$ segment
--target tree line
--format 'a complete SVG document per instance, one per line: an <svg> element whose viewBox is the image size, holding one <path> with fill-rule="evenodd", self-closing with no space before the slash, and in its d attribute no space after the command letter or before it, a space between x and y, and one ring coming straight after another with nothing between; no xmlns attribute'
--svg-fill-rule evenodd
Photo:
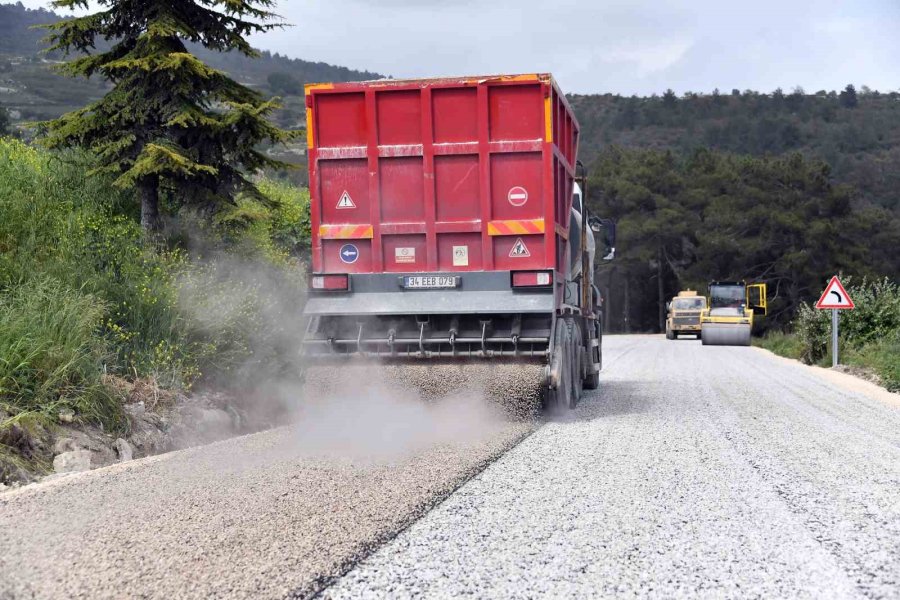
<svg viewBox="0 0 900 600"><path fill-rule="evenodd" d="M701 148L687 155L661 150L608 147L599 154L591 167L588 201L593 213L618 219L617 260L600 267L599 282L604 295L607 323L610 331L661 331L666 301L681 289L704 290L710 280L743 280L769 283L770 311L766 327L781 327L791 320L800 304L816 296L827 277L838 272L859 276L900 278L900 220L888 209L854 202L855 189L834 183L830 166L822 160L806 158L802 153L757 157Z"/></svg>

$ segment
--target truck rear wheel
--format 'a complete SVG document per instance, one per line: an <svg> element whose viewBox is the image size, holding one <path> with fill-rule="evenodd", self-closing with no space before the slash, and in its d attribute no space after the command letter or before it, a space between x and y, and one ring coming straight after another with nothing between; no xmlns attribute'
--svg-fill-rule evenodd
<svg viewBox="0 0 900 600"><path fill-rule="evenodd" d="M584 349L580 342L580 335L576 335L572 340L572 346L571 356L573 357L571 370L572 374L572 408L576 407L582 395L583 391L584 363ZM577 332L577 326L572 329Z"/></svg>
<svg viewBox="0 0 900 600"><path fill-rule="evenodd" d="M600 329L600 325L598 321L593 321L590 325L593 329L593 335L589 341L585 357L585 375L583 381L583 388L589 390L593 390L598 388L600 383L599 368L596 372L594 367L602 367L602 347L600 344L602 334ZM596 349L593 345L595 339L598 343ZM598 360L594 362L595 356L595 352Z"/></svg>
<svg viewBox="0 0 900 600"><path fill-rule="evenodd" d="M589 372L586 378L584 379L583 388L589 390L594 390L599 388L600 382L600 376L599 372Z"/></svg>
<svg viewBox="0 0 900 600"><path fill-rule="evenodd" d="M574 408L574 392L573 388L574 370L572 365L575 354L567 322L560 317L556 322L556 328L554 338L554 352L551 364L551 371L555 373L557 377L556 388L547 387L547 408L552 411L561 413Z"/></svg>

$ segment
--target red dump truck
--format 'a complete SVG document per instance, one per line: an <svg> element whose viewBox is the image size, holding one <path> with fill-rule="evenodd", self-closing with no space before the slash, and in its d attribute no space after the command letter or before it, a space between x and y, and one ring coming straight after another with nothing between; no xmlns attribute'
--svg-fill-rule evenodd
<svg viewBox="0 0 900 600"><path fill-rule="evenodd" d="M552 407L574 407L583 387L597 388L601 361L600 295L593 283L596 232L606 260L614 256L614 223L586 215L583 170L576 160L580 128L566 99L550 74L316 84L306 86L307 128L312 231L312 266L310 293L303 312L309 318L303 353L310 359L343 360L360 354L386 361L430 361L463 365L473 361L524 362L541 369L544 403Z"/></svg>

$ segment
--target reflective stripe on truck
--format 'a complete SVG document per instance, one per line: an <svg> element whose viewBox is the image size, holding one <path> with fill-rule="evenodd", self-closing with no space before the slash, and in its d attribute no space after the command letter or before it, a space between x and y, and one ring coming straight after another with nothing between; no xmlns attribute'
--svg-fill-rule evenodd
<svg viewBox="0 0 900 600"><path fill-rule="evenodd" d="M544 219L533 219L529 220L513 220L491 221L488 224L488 234L491 236L525 234L533 234L544 233L545 229L545 224Z"/></svg>
<svg viewBox="0 0 900 600"><path fill-rule="evenodd" d="M319 236L324 239L373 239L373 225L321 225L319 228Z"/></svg>

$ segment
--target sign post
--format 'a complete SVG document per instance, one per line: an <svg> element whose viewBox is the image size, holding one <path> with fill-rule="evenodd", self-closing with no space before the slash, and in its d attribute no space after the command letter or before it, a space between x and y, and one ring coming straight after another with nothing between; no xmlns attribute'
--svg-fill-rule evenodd
<svg viewBox="0 0 900 600"><path fill-rule="evenodd" d="M854 303L839 280L837 276L833 276L816 304L816 308L822 310L830 309L832 312L832 366L836 367L839 363L838 337L839 325L839 310L851 310L855 308Z"/></svg>
<svg viewBox="0 0 900 600"><path fill-rule="evenodd" d="M832 367L836 367L839 363L838 335L839 321L839 313L838 309L831 309L832 313Z"/></svg>

